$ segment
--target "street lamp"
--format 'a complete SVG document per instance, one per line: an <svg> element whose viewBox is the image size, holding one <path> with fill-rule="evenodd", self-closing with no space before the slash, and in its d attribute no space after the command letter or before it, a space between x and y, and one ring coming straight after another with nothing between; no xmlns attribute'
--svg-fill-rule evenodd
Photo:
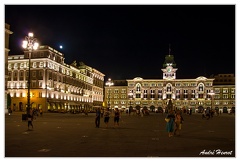
<svg viewBox="0 0 240 162"><path fill-rule="evenodd" d="M132 101L133 94L131 90L128 94L130 99L130 104L128 112L130 116L131 101Z"/></svg>
<svg viewBox="0 0 240 162"><path fill-rule="evenodd" d="M114 84L111 80L111 79L110 77L106 83L107 86L109 86L108 93L108 107L109 109L111 105L110 104L110 86L114 85Z"/></svg>
<svg viewBox="0 0 240 162"><path fill-rule="evenodd" d="M30 112L29 113L31 105L30 104L30 84L31 86L30 81L31 81L30 78L30 69L31 57L31 53L32 51L37 49L39 45L36 41L37 40L33 37L33 33L29 33L28 36L26 36L24 41L23 42L22 46L23 48L28 50L29 52L29 64L28 68L29 66L28 72L29 70L28 75L28 88L27 103L27 114L31 113Z"/></svg>
<svg viewBox="0 0 240 162"><path fill-rule="evenodd" d="M47 92L48 84L46 82L45 89L46 89L45 96L46 101L44 102L46 102L45 105L45 110L48 110L48 99L47 101L48 97ZM42 108L43 110L43 107Z"/></svg>
<svg viewBox="0 0 240 162"><path fill-rule="evenodd" d="M213 97L215 94L212 89L211 92L210 92L207 94L211 96L211 111L213 108Z"/></svg>

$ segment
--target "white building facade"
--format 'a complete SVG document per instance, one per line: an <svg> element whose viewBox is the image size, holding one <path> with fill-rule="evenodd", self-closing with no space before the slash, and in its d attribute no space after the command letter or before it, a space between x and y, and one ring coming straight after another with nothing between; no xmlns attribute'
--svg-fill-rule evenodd
<svg viewBox="0 0 240 162"><path fill-rule="evenodd" d="M34 109L41 109L45 112L49 111L58 112L67 112L65 111L78 112L84 110L93 110L93 104L102 105L103 97L104 74L93 68L82 63L78 66L75 60L71 65L64 63L64 55L58 51L48 46L40 46L38 50L31 53L30 69L31 68L30 74L31 78L30 87L31 107ZM14 55L8 56L8 76L7 87L12 99L12 104L11 106L14 111L25 111L27 104L27 88L29 60L29 52L25 50L23 55Z"/></svg>
<svg viewBox="0 0 240 162"><path fill-rule="evenodd" d="M163 74L162 79L144 79L140 77L137 77L133 79L127 79L125 87L124 85L119 86L115 84L111 87L105 86L105 103L110 102L111 108L118 108L127 110L130 109L147 109L152 112L159 111L165 112L170 99L172 101L174 109L177 110L183 110L187 112L191 111L194 113L201 112L206 109L211 109L225 113L230 113L234 109L235 111L235 84L231 85L214 85L214 78L207 78L203 76L200 76L194 79L177 79L176 74L177 70L173 55L166 55L162 70ZM110 99L107 97L110 96Z"/></svg>

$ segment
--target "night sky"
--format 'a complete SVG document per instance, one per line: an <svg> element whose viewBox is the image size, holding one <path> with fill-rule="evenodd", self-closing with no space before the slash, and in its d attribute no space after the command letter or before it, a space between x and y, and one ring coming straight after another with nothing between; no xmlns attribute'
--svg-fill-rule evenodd
<svg viewBox="0 0 240 162"><path fill-rule="evenodd" d="M169 52L169 43L171 48L171 53L174 57L178 69L177 74L177 79L190 79L200 76L204 76L208 77L213 74L235 73L235 5L186 5L123 5L91 5L36 5L32 6L16 5L5 5L5 22L10 24L10 30L14 32L10 37L10 54L22 54L23 50L21 46L23 38L31 31L38 40L41 45L48 45L63 53L65 57L65 63L70 64L75 60L79 62L81 61L105 74L105 80L110 76L113 80L120 79L132 79L135 77L141 77L147 79L162 79L162 67L166 56ZM61 50L59 45L63 45Z"/></svg>

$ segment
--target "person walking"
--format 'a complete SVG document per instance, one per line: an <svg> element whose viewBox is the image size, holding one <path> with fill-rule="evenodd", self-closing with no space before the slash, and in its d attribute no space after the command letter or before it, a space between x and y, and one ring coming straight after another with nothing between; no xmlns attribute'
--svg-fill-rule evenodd
<svg viewBox="0 0 240 162"><path fill-rule="evenodd" d="M29 131L29 126L31 126L33 130L33 122L32 124L33 118L33 113L31 108L27 117L28 121L28 129Z"/></svg>
<svg viewBox="0 0 240 162"><path fill-rule="evenodd" d="M107 129L108 127L108 125L110 117L110 112L108 107L105 112L104 110L104 122L106 126Z"/></svg>
<svg viewBox="0 0 240 162"><path fill-rule="evenodd" d="M170 120L167 122L166 127L169 137L172 137L173 135L174 128L175 118L174 111L173 110L169 111L169 112L166 117L166 118Z"/></svg>
<svg viewBox="0 0 240 162"><path fill-rule="evenodd" d="M87 117L88 115L88 111L87 110L88 109L84 110L84 113Z"/></svg>
<svg viewBox="0 0 240 162"><path fill-rule="evenodd" d="M12 111L11 107L9 107L8 110L8 115L11 115Z"/></svg>
<svg viewBox="0 0 240 162"><path fill-rule="evenodd" d="M100 124L100 120L101 112L99 107L96 112L96 116L95 121L96 128L99 128Z"/></svg>
<svg viewBox="0 0 240 162"><path fill-rule="evenodd" d="M182 126L182 124L184 120L180 112L178 111L175 116L175 126L174 135L177 135L176 133L178 132L178 134L179 136L180 135L180 131Z"/></svg>
<svg viewBox="0 0 240 162"><path fill-rule="evenodd" d="M40 111L40 116L44 115L43 114L43 112L42 108L38 111Z"/></svg>
<svg viewBox="0 0 240 162"><path fill-rule="evenodd" d="M211 109L207 108L205 114L206 112L207 121L210 117L210 110Z"/></svg>
<svg viewBox="0 0 240 162"><path fill-rule="evenodd" d="M118 127L119 125L120 113L118 108L116 108L114 114L114 126L117 124Z"/></svg>

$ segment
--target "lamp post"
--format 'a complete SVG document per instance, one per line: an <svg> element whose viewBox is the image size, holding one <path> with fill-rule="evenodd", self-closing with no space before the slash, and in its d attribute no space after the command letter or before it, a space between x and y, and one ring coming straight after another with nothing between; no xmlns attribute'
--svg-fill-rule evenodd
<svg viewBox="0 0 240 162"><path fill-rule="evenodd" d="M132 101L133 94L131 90L128 95L129 95L130 101L129 111L128 112L130 116L131 101Z"/></svg>
<svg viewBox="0 0 240 162"><path fill-rule="evenodd" d="M45 89L46 87L45 98L46 99L45 102L46 102L45 105L45 111L49 110L48 109L48 99L47 101L48 97L47 92L48 84L46 82Z"/></svg>
<svg viewBox="0 0 240 162"><path fill-rule="evenodd" d="M31 81L30 78L30 71L31 55L32 51L37 49L39 45L36 41L36 38L33 37L33 33L29 33L28 36L26 36L24 41L23 42L22 46L23 48L28 50L29 52L29 59L28 74L28 87L27 102L27 114L29 114L30 108L31 107L30 102L30 87L31 89L30 84L31 86L30 81Z"/></svg>
<svg viewBox="0 0 240 162"><path fill-rule="evenodd" d="M211 92L210 92L207 94L211 96L211 111L213 108L213 97L215 94L212 89Z"/></svg>
<svg viewBox="0 0 240 162"><path fill-rule="evenodd" d="M111 105L110 104L110 87L115 84L111 81L111 79L110 77L106 83L107 86L109 86L108 93L108 107L109 109Z"/></svg>

